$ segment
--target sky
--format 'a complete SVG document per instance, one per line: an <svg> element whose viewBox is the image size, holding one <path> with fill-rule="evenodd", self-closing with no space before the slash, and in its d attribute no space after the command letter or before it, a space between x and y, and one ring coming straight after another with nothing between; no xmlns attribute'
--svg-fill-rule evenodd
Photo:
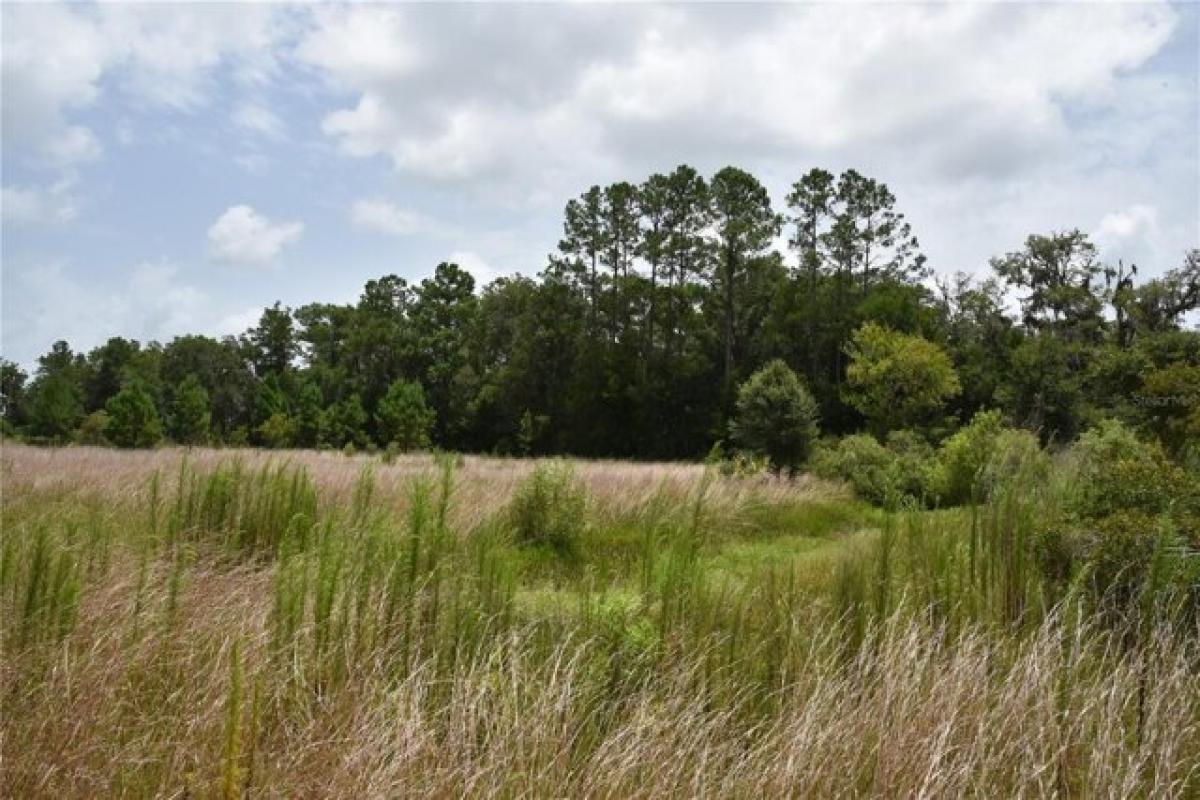
<svg viewBox="0 0 1200 800"><path fill-rule="evenodd" d="M482 283L509 273L537 274L560 237L563 205L592 184L643 178L687 162L708 175L731 163L759 176L781 210L788 187L811 167L855 169L890 185L935 271L986 273L990 257L1019 248L1026 235L1078 228L1091 234L1105 260L1134 262L1147 277L1180 265L1185 249L1200 246L1200 11L1195 4L1150 3L535 5L2 4L0 355L29 367L58 338L85 352L113 335L164 342L181 333L240 334L270 303L354 302L366 280L390 273L419 281L441 261L457 261Z"/></svg>

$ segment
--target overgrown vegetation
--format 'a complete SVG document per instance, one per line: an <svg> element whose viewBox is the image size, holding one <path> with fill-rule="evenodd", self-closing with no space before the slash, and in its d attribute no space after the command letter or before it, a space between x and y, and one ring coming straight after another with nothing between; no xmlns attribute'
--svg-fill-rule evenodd
<svg viewBox="0 0 1200 800"><path fill-rule="evenodd" d="M888 510L875 510L828 484L761 473L740 477L695 467L396 455L391 461L312 454L108 453L5 447L0 603L5 660L3 793L12 796L190 795L491 796L852 795L1188 796L1200 790L1200 652L1197 634L1197 476L1116 424L1097 428L1066 454L1049 454L984 414L939 449L911 435L873 444L893 459L930 462L929 486L965 497L963 506L927 511L890 483ZM838 447L846 459L873 438Z"/></svg>

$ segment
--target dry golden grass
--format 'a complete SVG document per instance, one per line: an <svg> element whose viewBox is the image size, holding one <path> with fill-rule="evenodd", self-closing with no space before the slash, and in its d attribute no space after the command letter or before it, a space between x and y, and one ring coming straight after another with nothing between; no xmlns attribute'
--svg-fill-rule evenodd
<svg viewBox="0 0 1200 800"><path fill-rule="evenodd" d="M756 601L780 601L769 615L731 615L751 628L680 624L662 637L647 668L613 656L640 652L619 625L620 651L600 639L609 629L543 618L521 618L448 667L442 641L405 658L394 650L362 651L353 637L331 657L341 679L309 654L281 658L272 641L278 561L233 558L212 539L153 549L139 533L150 477L159 471L167 494L183 451L123 452L85 448L46 450L7 445L1 454L5 518L18 511L20 526L5 525L4 536L29 536L42 524L80 526L55 546L104 553L102 565L79 556L84 576L76 622L64 638L8 649L0 665L0 795L13 798L182 797L647 797L1195 797L1200 789L1200 686L1196 634L1163 628L1146 645L1131 649L1100 629L1051 616L1026 635L971 625L952 635L904 605L851 649L839 621L789 607L789 589L759 586ZM411 455L391 464L338 454L194 450L188 456L201 471L234 456L253 466L283 457L309 469L324 505L347 505L364 464L376 464L376 504L403 511L410 477L435 473L431 458ZM600 514L636 513L661 492L685 504L707 478L699 465L588 462L576 466ZM526 461L467 457L458 472L451 518L466 528L497 512L532 466ZM760 504L839 500L842 490L824 483L719 478L708 491L717 510ZM722 657L746 647L745 665L779 667L768 682L721 671ZM377 619L377 608L357 609L354 583L347 583L338 610ZM717 616L726 612L698 591L687 607ZM787 653L755 650L754 637L786 643ZM113 546L87 544L87 526L100 528ZM309 642L316 622L306 613L299 639ZM22 598L4 596L0 609L19 610ZM171 586L175 563L185 563L175 592Z"/></svg>
<svg viewBox="0 0 1200 800"><path fill-rule="evenodd" d="M1184 797L1196 787L1200 741L1200 678L1183 646L1174 638L1159 642L1151 681L1138 660L1104 648L1103 639L1066 640L1054 621L1017 646L976 632L948 642L914 622L896 623L853 663L840 663L829 648L779 688L779 707L769 719L750 723L730 708L712 708L694 690L702 659L681 659L655 683L631 692L602 739L581 754L575 746L586 709L576 692L585 679L585 648L566 638L551 658L532 657L519 631L490 660L455 674L446 704L430 714L428 696L441 688L432 664L420 664L401 682L369 670L324 696L287 681L265 653L270 584L263 571L201 568L189 577L176 621L135 633L131 628L134 564L89 594L78 629L44 667L44 682L18 695L7 689L3 743L4 793L8 797L216 796L219 790L232 642L240 642L247 689L239 785L256 797L928 797ZM159 589L143 599L149 609L161 610L166 599ZM1129 736L1130 720L1142 714L1141 738ZM256 723L249 708L255 691L262 710Z"/></svg>
<svg viewBox="0 0 1200 800"><path fill-rule="evenodd" d="M0 472L4 491L17 495L63 496L78 495L101 497L113 505L143 502L152 475L160 474L163 494L171 493L182 459L201 472L231 460L239 460L252 470L270 462L303 466L313 478L323 503L342 506L350 501L354 486L365 468L374 471L376 500L403 512L407 501L406 490L412 478L433 476L438 471L434 455L403 454L387 465L380 457L363 454L348 456L336 451L185 448L167 447L154 450L119 450L96 447L41 448L5 442L0 448ZM612 514L626 513L643 507L660 492L680 501L696 490L707 474L703 464L587 460L574 462L574 468L599 510ZM538 460L464 455L456 474L454 522L458 528L470 529L508 502L516 485L532 471ZM749 478L715 478L707 490L706 499L712 509L730 509L746 502L777 503L792 500L847 497L846 488L805 474L793 481L763 474Z"/></svg>

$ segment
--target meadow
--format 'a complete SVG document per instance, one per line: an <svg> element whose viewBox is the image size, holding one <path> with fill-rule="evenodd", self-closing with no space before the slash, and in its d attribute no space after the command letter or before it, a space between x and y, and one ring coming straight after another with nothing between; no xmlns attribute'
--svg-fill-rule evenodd
<svg viewBox="0 0 1200 800"><path fill-rule="evenodd" d="M0 794L9 797L965 797L1193 797L1200 794L1200 672L1195 621L1159 586L1167 557L1152 560L1150 578L1115 625L1089 597L1086 579L1047 574L1043 523L1075 488L1069 473L1014 469L986 500L949 509L868 505L838 481L727 470L698 464L510 459L451 455L349 456L337 452L175 448L131 452L84 447L50 449L7 443L0 454L2 474Z"/></svg>

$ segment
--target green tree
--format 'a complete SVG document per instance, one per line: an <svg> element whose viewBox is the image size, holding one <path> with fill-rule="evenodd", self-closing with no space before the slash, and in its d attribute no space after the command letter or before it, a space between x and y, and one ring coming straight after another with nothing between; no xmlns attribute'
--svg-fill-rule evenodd
<svg viewBox="0 0 1200 800"><path fill-rule="evenodd" d="M879 437L894 429L925 426L935 421L947 401L961 393L961 385L948 354L935 344L919 336L903 334L874 323L866 323L855 332L846 350L850 358L844 391L846 401L864 415L873 431Z"/></svg>
<svg viewBox="0 0 1200 800"><path fill-rule="evenodd" d="M736 405L736 414L730 425L730 431L735 442L745 450L768 457L775 469L793 471L806 462L819 433L817 404L797 374L781 360L774 360L754 373L739 389Z"/></svg>
<svg viewBox="0 0 1200 800"><path fill-rule="evenodd" d="M424 392L420 383L398 380L392 384L376 411L377 422L385 444L395 444L405 451L428 447L430 434L435 420L435 412L426 405Z"/></svg>
<svg viewBox="0 0 1200 800"><path fill-rule="evenodd" d="M1023 249L992 260L991 265L996 274L1010 287L1026 291L1021 301L1024 325L1031 330L1047 332L1065 340L1084 342L1097 342L1105 327L1102 311L1106 297L1106 282L1114 274L1099 262L1096 248L1080 230L1066 232L1028 236Z"/></svg>
<svg viewBox="0 0 1200 800"><path fill-rule="evenodd" d="M732 390L742 343L737 340L742 302L748 280L747 274L758 256L763 255L780 229L781 219L772 211L768 192L759 181L747 172L733 167L726 167L715 174L710 187L717 259L714 284L720 296L724 386L726 394Z"/></svg>
<svg viewBox="0 0 1200 800"><path fill-rule="evenodd" d="M322 416L322 441L326 444L339 447L349 444L359 447L364 446L368 439L366 431L367 415L360 398L357 394L353 394L327 408Z"/></svg>
<svg viewBox="0 0 1200 800"><path fill-rule="evenodd" d="M208 440L211 418L211 411L208 393L195 375L188 375L176 388L170 417L171 427L170 432L175 441L187 445L203 444Z"/></svg>
<svg viewBox="0 0 1200 800"><path fill-rule="evenodd" d="M311 380L306 380L302 385L296 402L295 425L295 445L302 447L314 447L320 442L322 408L323 400L321 391L317 384Z"/></svg>
<svg viewBox="0 0 1200 800"><path fill-rule="evenodd" d="M1081 347L1049 335L1030 337L1012 352L1007 377L996 393L1002 408L1015 422L1038 433L1044 443L1054 440L1065 442L1074 438L1084 427L1084 401L1081 370L1082 355Z"/></svg>
<svg viewBox="0 0 1200 800"><path fill-rule="evenodd" d="M65 373L47 376L39 376L31 389L28 407L29 426L32 433L56 442L69 440L83 412L78 387Z"/></svg>
<svg viewBox="0 0 1200 800"><path fill-rule="evenodd" d="M271 374L281 374L290 369L293 360L299 351L299 346L295 336L293 320L290 309L277 302L272 306L265 308L258 325L246 332L245 341L256 374L261 377Z"/></svg>
<svg viewBox="0 0 1200 800"><path fill-rule="evenodd" d="M27 373L19 367L16 363L0 358L0 414L7 425L14 427L23 424L25 417L26 384L28 379Z"/></svg>
<svg viewBox="0 0 1200 800"><path fill-rule="evenodd" d="M151 394L140 381L134 380L129 382L115 395L106 404L109 421L106 431L107 438L119 447L132 448L142 448L153 447L162 439L163 433L162 424Z"/></svg>

